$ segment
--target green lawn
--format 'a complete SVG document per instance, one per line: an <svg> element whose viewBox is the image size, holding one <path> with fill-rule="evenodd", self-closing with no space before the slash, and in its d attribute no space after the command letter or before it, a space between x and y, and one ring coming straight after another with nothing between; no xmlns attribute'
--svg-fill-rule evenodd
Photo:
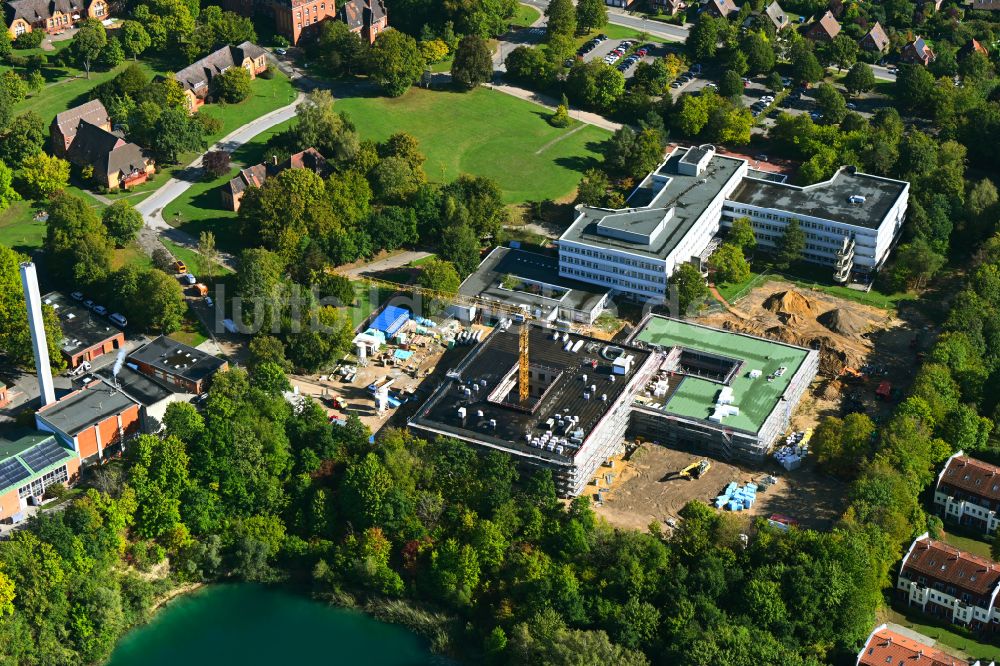
<svg viewBox="0 0 1000 666"><path fill-rule="evenodd" d="M921 633L939 642L943 649L953 648L962 651L972 658L982 660L986 663L993 661L1000 661L1000 646L972 639L933 623L932 619L920 615L916 608L905 614L895 610L891 609L886 611L884 619Z"/></svg>
<svg viewBox="0 0 1000 666"><path fill-rule="evenodd" d="M173 254L175 258L185 263L190 271L195 271L201 256L195 251L187 247L178 244L165 237L161 236L160 239L163 245ZM218 263L216 270L216 275L224 275L233 273L230 269Z"/></svg>
<svg viewBox="0 0 1000 666"><path fill-rule="evenodd" d="M514 16L510 21L511 25L525 27L529 27L540 18L541 12L529 5L519 4L516 12Z"/></svg>
<svg viewBox="0 0 1000 666"><path fill-rule="evenodd" d="M32 206L32 202L26 201L20 201L14 203L4 211L0 212L0 244L10 247L21 252L27 253L42 246L46 233L46 223L32 219L38 211Z"/></svg>
<svg viewBox="0 0 1000 666"><path fill-rule="evenodd" d="M560 129L547 124L548 111L534 104L481 87L466 93L412 89L400 98L364 97L345 97L337 100L337 108L350 116L363 138L383 140L395 132L408 132L417 138L427 159L424 168L430 180L450 181L462 173L491 177L498 182L508 203L562 198L572 194L584 170L600 163L599 145L610 136L607 131L591 126Z"/></svg>
<svg viewBox="0 0 1000 666"><path fill-rule="evenodd" d="M208 339L208 335L200 321L189 305L183 321L180 330L170 333L168 337L179 342L190 346L195 347Z"/></svg>
<svg viewBox="0 0 1000 666"><path fill-rule="evenodd" d="M216 134L206 137L207 143L212 144L241 126L273 110L293 102L297 94L287 76L276 69L274 78L270 79L259 77L253 81L253 92L250 98L238 104L207 104L200 109L201 113L221 119L223 128Z"/></svg>
<svg viewBox="0 0 1000 666"><path fill-rule="evenodd" d="M949 526L946 524L945 529L944 541L952 546L985 558L992 559L990 544L988 542L977 539L955 534L948 531Z"/></svg>
<svg viewBox="0 0 1000 666"><path fill-rule="evenodd" d="M218 178L198 182L169 204L163 212L164 219L170 224L197 238L202 230L212 231L215 235L218 247L223 250L236 251L242 247L236 226L236 212L221 209L222 202L220 188L238 173L240 167L257 164L265 159L264 151L266 142L274 135L283 131L294 124L295 120L289 120L261 133L235 151L232 158L234 165L230 172Z"/></svg>

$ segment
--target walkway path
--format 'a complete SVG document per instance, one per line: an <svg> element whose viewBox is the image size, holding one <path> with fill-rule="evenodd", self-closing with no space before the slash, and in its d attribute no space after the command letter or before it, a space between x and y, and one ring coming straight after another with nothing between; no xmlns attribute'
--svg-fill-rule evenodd
<svg viewBox="0 0 1000 666"><path fill-rule="evenodd" d="M431 253L423 251L402 251L387 257L367 263L337 269L340 274L353 279L368 274L373 274L406 266L415 261L431 256Z"/></svg>
<svg viewBox="0 0 1000 666"><path fill-rule="evenodd" d="M710 292L717 301L722 305L731 313L743 319L747 319L748 317L746 313L742 312L731 305L721 294L718 290L715 284L710 282L708 285Z"/></svg>
<svg viewBox="0 0 1000 666"><path fill-rule="evenodd" d="M539 155L550 147L574 134L585 127L583 123L572 129L572 130L553 139L545 144L536 151L534 154Z"/></svg>

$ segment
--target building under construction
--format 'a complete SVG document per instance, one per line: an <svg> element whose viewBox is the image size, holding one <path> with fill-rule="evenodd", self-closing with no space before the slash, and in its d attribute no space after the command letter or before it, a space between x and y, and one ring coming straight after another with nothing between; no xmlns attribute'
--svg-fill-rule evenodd
<svg viewBox="0 0 1000 666"><path fill-rule="evenodd" d="M649 316L626 344L612 344L598 339L529 324L517 325L505 320L455 368L410 421L410 426L425 432L458 438L477 445L507 452L523 462L552 470L561 496L579 495L602 463L622 447L626 433L673 447L707 451L726 459L760 463L776 439L790 426L792 413L817 372L817 351L665 317Z"/></svg>
<svg viewBox="0 0 1000 666"><path fill-rule="evenodd" d="M409 422L411 427L425 432L454 437L484 447L504 451L529 464L551 469L560 495L578 495L600 465L622 445L629 422L632 399L638 389L646 384L658 364L659 354L627 345L613 345L595 338L506 320L464 358Z"/></svg>

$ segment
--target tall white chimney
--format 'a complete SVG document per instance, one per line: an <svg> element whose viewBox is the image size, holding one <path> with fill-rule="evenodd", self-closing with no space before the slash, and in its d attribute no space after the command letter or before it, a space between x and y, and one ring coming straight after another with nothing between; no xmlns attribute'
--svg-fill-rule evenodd
<svg viewBox="0 0 1000 666"><path fill-rule="evenodd" d="M21 279L26 302L28 321L32 341L35 364L39 385L41 402L42 406L55 402L55 395L42 313L41 302L35 266L32 262L25 262L20 265Z"/></svg>

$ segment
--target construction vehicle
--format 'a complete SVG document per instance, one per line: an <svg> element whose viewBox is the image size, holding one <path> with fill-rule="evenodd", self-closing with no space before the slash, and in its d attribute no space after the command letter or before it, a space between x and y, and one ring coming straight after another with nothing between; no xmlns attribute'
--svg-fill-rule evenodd
<svg viewBox="0 0 1000 666"><path fill-rule="evenodd" d="M843 381L850 383L863 383L865 380L865 374L849 366L845 366L841 372L840 377Z"/></svg>
<svg viewBox="0 0 1000 666"><path fill-rule="evenodd" d="M889 401L892 397L892 384L887 380L883 380L879 385L875 391L876 395L880 400Z"/></svg>
<svg viewBox="0 0 1000 666"><path fill-rule="evenodd" d="M693 462L678 473L678 477L699 479L699 478L710 470L711 466L711 462L706 459L701 459L703 460Z"/></svg>

